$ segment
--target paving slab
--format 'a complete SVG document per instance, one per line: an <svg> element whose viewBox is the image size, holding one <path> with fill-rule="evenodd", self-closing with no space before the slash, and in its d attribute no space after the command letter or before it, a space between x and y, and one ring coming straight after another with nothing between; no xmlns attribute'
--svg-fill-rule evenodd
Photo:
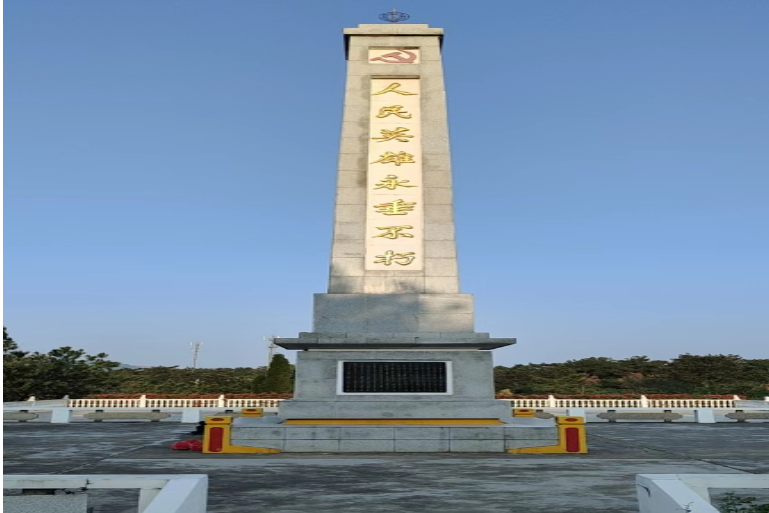
<svg viewBox="0 0 769 513"><path fill-rule="evenodd" d="M605 424L587 425L591 453L584 455L513 455L480 453L300 454L240 455L208 455L168 450L170 442L187 438L192 426L166 423L42 424L6 424L5 429L6 473L116 473L202 473L210 475L210 513L229 513L264 510L276 513L360 513L438 513L504 512L551 513L637 512L633 478L639 473L769 473L769 424ZM136 492L111 491L93 495L94 513L125 513L135 511Z"/></svg>

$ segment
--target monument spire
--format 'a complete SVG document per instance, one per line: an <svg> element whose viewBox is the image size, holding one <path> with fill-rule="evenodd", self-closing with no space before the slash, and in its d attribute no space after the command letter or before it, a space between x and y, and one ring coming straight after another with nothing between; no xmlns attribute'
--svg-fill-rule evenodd
<svg viewBox="0 0 769 513"><path fill-rule="evenodd" d="M294 339L282 339L277 343L284 348L306 350L298 355L296 399L283 404L281 415L300 416L303 397L316 397L320 390L316 380L305 381L306 371L327 356L341 362L348 356L338 350L367 351L367 359L392 351L391 358L413 360L416 353L396 352L415 348L444 351L421 355L417 360L446 359L449 350L483 350L510 345L516 340L490 338L488 333L475 333L473 295L460 293L452 200L452 179L446 99L441 51L443 31L424 24L360 25L344 31L348 64L337 180L337 189L328 292L315 295L313 330ZM493 401L491 354L485 351L477 351L484 363L474 371L484 393L472 395L476 411L482 395L488 408L503 408ZM345 402L349 397L335 395L345 378L341 375L328 384L332 400ZM467 392L454 392L453 401ZM458 355L457 364L468 355Z"/></svg>
<svg viewBox="0 0 769 513"><path fill-rule="evenodd" d="M475 333L473 296L460 293L455 241L449 139L441 50L443 30L426 25L392 23L344 29L348 63L338 172L329 290L314 297L313 331L275 341L282 348L298 350L294 397L281 402L277 419L238 419L233 425L233 439L245 445L296 452L318 451L345 452L425 452L468 451L501 452L519 447L552 446L557 432L554 421L538 419L513 420L509 402L495 399L491 349L511 345L516 339L490 338L488 333ZM425 425L443 426L432 430Z"/></svg>

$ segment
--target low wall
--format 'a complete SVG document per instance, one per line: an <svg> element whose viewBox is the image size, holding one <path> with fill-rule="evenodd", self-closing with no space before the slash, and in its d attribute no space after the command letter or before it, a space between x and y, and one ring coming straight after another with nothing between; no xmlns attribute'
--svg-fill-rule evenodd
<svg viewBox="0 0 769 513"><path fill-rule="evenodd" d="M588 423L603 422L636 422L640 421L677 422L686 417L694 417L694 421L700 423L769 421L769 405L765 408L752 409L746 408L613 408L530 408L538 411L536 415L541 418L550 418L556 415L563 415L585 417ZM105 407L95 408L73 407L36 407L33 412L51 411L50 423L71 423L73 412L83 413L88 412L127 412L112 416L104 415L98 416L103 420L136 420L147 419L150 412L164 412L181 413L181 423L198 423L204 416L219 415L227 415L227 410L238 416L242 408L210 406L212 407L174 407ZM36 420L24 413L20 414L20 409L4 407L4 420L10 421L31 422ZM265 413L277 413L280 407L264 407ZM131 418L128 412L136 412L135 417ZM36 418L41 415L31 414Z"/></svg>
<svg viewBox="0 0 769 513"><path fill-rule="evenodd" d="M635 477L640 513L680 513L684 511L694 513L719 513L718 509L711 504L709 489L723 489L727 490L769 488L769 475L739 474L640 474Z"/></svg>
<svg viewBox="0 0 769 513"><path fill-rule="evenodd" d="M139 489L138 513L207 513L208 476L203 474L173 475L91 475L4 475L2 488L12 490L34 490L49 489L53 490L92 489ZM25 498L35 498L41 495L22 495L4 495L4 501L12 502L21 507L25 507ZM73 511L65 505L59 505L59 509L50 509L50 511ZM65 494L57 497L67 497Z"/></svg>
<svg viewBox="0 0 769 513"><path fill-rule="evenodd" d="M730 399L650 399L645 396L635 399L561 399L551 395L547 398L541 399L516 398L512 399L502 399L510 402L511 408L596 408L601 409L630 408L664 408L668 409L691 408L739 408L741 403L750 403L751 407L756 407L755 404L763 403L769 407L769 397L762 401L744 401L735 395ZM233 408L278 407L283 399L228 399L222 394L219 398L196 399L190 398L149 398L145 396L135 399L69 399L66 405L73 408L111 408L115 407L166 408L210 407ZM35 403L25 403L25 407L32 408Z"/></svg>

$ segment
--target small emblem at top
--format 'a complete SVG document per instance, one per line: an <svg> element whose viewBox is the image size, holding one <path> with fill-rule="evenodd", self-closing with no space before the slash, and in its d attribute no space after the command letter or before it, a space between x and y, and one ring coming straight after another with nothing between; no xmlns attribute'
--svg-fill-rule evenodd
<svg viewBox="0 0 769 513"><path fill-rule="evenodd" d="M395 9L392 9L390 12L381 14L379 16L380 19L391 23L397 23L408 20L411 17L405 13L399 12Z"/></svg>
<svg viewBox="0 0 769 513"><path fill-rule="evenodd" d="M388 50L372 50L374 57L370 58L370 62L377 62L399 64L415 63L418 56L416 52L403 49L398 50L393 52ZM383 51L387 53L376 55L378 53Z"/></svg>

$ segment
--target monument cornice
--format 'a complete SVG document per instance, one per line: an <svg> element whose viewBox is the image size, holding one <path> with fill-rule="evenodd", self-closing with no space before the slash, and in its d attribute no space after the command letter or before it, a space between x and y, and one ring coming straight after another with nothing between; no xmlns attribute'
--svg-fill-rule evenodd
<svg viewBox="0 0 769 513"><path fill-rule="evenodd" d="M350 37L355 36L429 36L438 37L440 46L442 47L444 31L442 28L430 28L428 24L359 24L358 28L346 28L343 30L345 47L345 56L347 59L349 55Z"/></svg>

